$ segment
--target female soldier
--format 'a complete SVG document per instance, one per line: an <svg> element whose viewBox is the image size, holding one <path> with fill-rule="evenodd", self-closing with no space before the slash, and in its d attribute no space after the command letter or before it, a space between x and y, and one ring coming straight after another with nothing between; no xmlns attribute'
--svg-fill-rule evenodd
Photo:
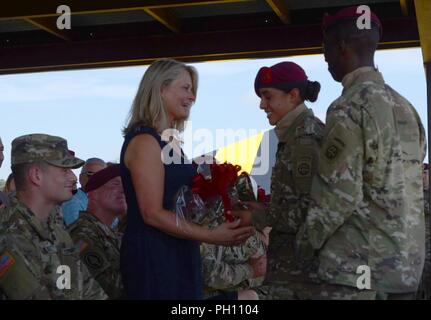
<svg viewBox="0 0 431 320"><path fill-rule="evenodd" d="M283 62L270 67L264 67L259 70L255 80L255 92L261 98L260 107L266 113L269 123L275 126L275 132L279 140L275 165L272 172L271 185L271 201L268 208L263 208L256 203L245 203L252 211L234 211L233 214L242 218L242 225L248 225L253 224L257 229L261 230L266 226L272 227L267 256L268 262L268 268L264 284L258 291L261 299L296 299L305 298L306 287L314 285L312 281L313 277L312 270L306 270L301 267L295 254L294 245L295 236L306 216L312 179L318 164L318 154L320 141L323 133L324 125L304 103L304 100L316 101L320 88L319 82L310 82L302 67L292 62Z"/></svg>

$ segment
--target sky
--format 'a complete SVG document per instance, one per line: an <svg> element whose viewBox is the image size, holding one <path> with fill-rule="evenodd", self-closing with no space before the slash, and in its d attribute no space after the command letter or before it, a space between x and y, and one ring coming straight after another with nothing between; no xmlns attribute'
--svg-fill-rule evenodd
<svg viewBox="0 0 431 320"><path fill-rule="evenodd" d="M5 159L0 170L0 179L6 179L10 171L10 159L11 143L14 138L28 133L44 133L59 136L67 139L69 147L82 159L98 157L108 161L118 161L123 139L121 132L140 81L147 66L116 68L32 73L0 76L0 136L5 147ZM327 70L327 65L322 55L311 55L269 59L239 60L191 64L197 68L199 75L199 85L196 103L193 107L185 135L184 151L190 157L199 156L203 151L209 152L234 141L272 128L268 123L264 112L259 109L259 98L255 95L253 86L256 73L263 66L269 66L282 61L292 61L302 66L311 81L320 81L322 88L316 103L306 103L323 122L327 108L341 93L342 85L334 81ZM426 111L426 84L421 52L420 48L408 49L386 50L376 52L375 62L388 84L409 100L418 111L424 126L427 130ZM216 134L230 128L238 133L229 139L222 139L224 135ZM197 132L208 129L209 137L203 145Z"/></svg>

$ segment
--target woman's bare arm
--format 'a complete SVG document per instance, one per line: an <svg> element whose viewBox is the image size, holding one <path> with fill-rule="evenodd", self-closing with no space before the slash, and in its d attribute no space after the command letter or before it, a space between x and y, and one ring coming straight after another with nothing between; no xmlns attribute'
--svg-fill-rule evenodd
<svg viewBox="0 0 431 320"><path fill-rule="evenodd" d="M235 245L244 242L254 231L252 227L238 227L241 222L239 220L231 223L225 223L214 229L210 230L190 222L182 220L180 226L177 225L176 213L163 209L164 177L165 172L161 157L161 150L157 141L150 135L145 134L136 136L129 144L125 154L125 164L130 172L141 216L147 224L175 237L194 240L221 245Z"/></svg>

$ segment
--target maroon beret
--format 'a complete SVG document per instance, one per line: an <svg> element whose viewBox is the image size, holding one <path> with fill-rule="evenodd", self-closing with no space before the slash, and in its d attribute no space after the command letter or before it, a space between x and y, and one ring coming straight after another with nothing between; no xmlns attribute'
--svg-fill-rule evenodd
<svg viewBox="0 0 431 320"><path fill-rule="evenodd" d="M282 62L270 67L262 67L258 72L256 76L254 85L256 94L260 97L259 89L264 88L274 88L279 89L284 91L288 91L309 80L304 70L300 66L295 63L291 62Z"/></svg>
<svg viewBox="0 0 431 320"><path fill-rule="evenodd" d="M121 166L117 164L113 164L97 172L89 178L89 179L86 186L85 187L85 191L88 192L95 190L102 186L112 179L121 176L120 167Z"/></svg>
<svg viewBox="0 0 431 320"><path fill-rule="evenodd" d="M359 6L348 7L340 10L334 15L325 15L323 19L323 30L326 30L340 22L357 19L363 15L363 11L358 9ZM376 14L371 11L370 16L371 22L375 24L379 28L380 36L382 36L382 25L380 20Z"/></svg>

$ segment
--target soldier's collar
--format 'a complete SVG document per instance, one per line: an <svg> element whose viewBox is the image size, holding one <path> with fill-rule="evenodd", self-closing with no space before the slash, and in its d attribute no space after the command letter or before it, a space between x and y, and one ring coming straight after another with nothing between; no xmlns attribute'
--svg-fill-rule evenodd
<svg viewBox="0 0 431 320"><path fill-rule="evenodd" d="M86 210L81 210L79 213L79 218L83 217L86 218L90 219L94 219L98 220L93 214Z"/></svg>
<svg viewBox="0 0 431 320"><path fill-rule="evenodd" d="M367 81L384 82L383 77L379 71L377 70L379 69L369 66L365 66L367 67L362 67L358 68L352 72L344 76L343 80L342 78L342 83L344 90L346 90L353 86L353 85L357 83L361 83Z"/></svg>
<svg viewBox="0 0 431 320"><path fill-rule="evenodd" d="M82 216L91 222L91 223L96 224L99 226L106 235L111 236L114 234L114 230L101 221L97 216L89 211L85 210L80 212L80 218Z"/></svg>
<svg viewBox="0 0 431 320"><path fill-rule="evenodd" d="M278 121L274 130L279 140L283 140L284 135L285 137L285 132L290 128L298 117L300 115L304 112L308 110L308 109L304 103L302 103L293 110L287 114L281 119Z"/></svg>
<svg viewBox="0 0 431 320"><path fill-rule="evenodd" d="M51 234L54 227L55 221L56 208L55 207L45 222L41 220L32 212L30 208L15 196L11 197L11 204L10 208L21 215L33 229L42 239L51 241Z"/></svg>

